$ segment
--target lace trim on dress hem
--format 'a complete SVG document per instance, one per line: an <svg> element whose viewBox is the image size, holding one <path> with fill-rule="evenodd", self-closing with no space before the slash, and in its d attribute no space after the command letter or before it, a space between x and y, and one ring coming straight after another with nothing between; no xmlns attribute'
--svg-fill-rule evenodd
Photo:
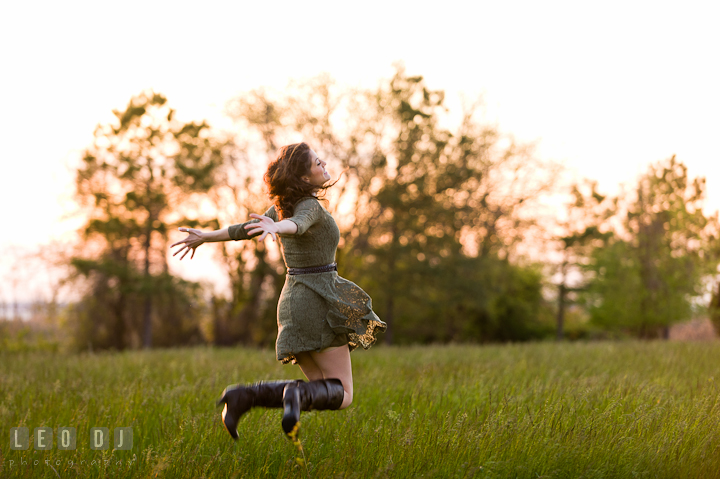
<svg viewBox="0 0 720 479"><path fill-rule="evenodd" d="M378 332L385 331L386 325L380 321L370 320L367 326L366 333L361 335L354 333L348 333L349 342L348 344L351 351L361 345L365 349L369 349L376 341Z"/></svg>

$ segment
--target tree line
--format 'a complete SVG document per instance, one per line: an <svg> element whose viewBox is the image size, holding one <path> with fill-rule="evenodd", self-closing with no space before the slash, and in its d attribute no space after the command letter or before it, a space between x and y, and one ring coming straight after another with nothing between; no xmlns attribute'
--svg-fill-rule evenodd
<svg viewBox="0 0 720 479"><path fill-rule="evenodd" d="M421 76L410 76L401 67L375 89L347 88L325 75L294 84L284 91L254 90L232 99L226 108L235 130L221 133L204 122L180 122L163 94L148 91L134 97L111 125L99 125L76 170L76 197L86 219L75 255L70 260L73 281L83 296L64 311L64 323L75 348L119 349L204 343L272 346L276 334L275 309L285 274L276 246L252 241L211 245L231 287L226 294L213 293L211 287L179 278L168 263L169 235L180 225L213 229L246 221L250 212L263 212L269 204L260 177L281 145L303 139L342 176L329 195L328 207L342 230L337 260L340 274L362 285L373 298L374 308L387 325L386 343L521 341L549 337L666 336L669 325L704 312L718 317L720 294L717 278L720 255L718 217L703 213L704 180L688 178L687 168L675 157L651 165L635 186L614 197L601 195L590 181L562 185L559 165L536 158L531 145L522 144L478 119L479 105L469 104L451 127L443 92L430 89ZM563 208L547 210L547 198L569 198Z"/></svg>

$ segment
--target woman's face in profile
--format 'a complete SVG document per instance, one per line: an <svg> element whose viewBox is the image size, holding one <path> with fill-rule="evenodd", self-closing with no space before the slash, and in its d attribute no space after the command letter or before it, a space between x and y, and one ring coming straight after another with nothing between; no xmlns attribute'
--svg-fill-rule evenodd
<svg viewBox="0 0 720 479"><path fill-rule="evenodd" d="M326 162L319 158L312 148L309 152L311 159L309 172L301 178L314 186L321 186L331 179L331 175L325 170Z"/></svg>

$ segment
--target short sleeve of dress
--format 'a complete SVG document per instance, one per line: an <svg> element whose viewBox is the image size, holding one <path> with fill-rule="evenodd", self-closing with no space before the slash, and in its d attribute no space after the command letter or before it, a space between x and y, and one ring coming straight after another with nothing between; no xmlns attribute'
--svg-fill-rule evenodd
<svg viewBox="0 0 720 479"><path fill-rule="evenodd" d="M300 235L304 233L316 222L321 218L323 209L318 200L314 198L305 198L296 205L293 216L287 219L295 223L298 229L295 234Z"/></svg>
<svg viewBox="0 0 720 479"><path fill-rule="evenodd" d="M247 231L245 228L246 225L259 222L260 221L256 219L254 219L241 224L232 225L228 227L228 234L232 240L246 240L259 235L261 233L256 233L252 235L248 235ZM274 220L272 221L278 221L278 217L274 206L272 206L262 214Z"/></svg>

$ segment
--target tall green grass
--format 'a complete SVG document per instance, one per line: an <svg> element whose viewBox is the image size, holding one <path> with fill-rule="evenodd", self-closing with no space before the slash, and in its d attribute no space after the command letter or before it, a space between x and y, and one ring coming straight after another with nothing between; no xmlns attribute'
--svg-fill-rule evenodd
<svg viewBox="0 0 720 479"><path fill-rule="evenodd" d="M564 344L546 343L504 346L382 347L354 353L355 401L347 410L303 413L301 434L306 464L297 463L298 452L280 431L280 410L255 409L242 418L239 428L241 439L234 443L222 427L214 402L226 384L301 377L298 367L277 364L271 351L207 348L69 356L46 353L0 353L0 424L3 428L0 449L0 477L165 477L172 478L257 477L370 478L374 477L511 478L605 478L609 477L720 478L720 343L624 342L620 343ZM29 428L71 426L78 429L77 451L59 451L56 446L50 451L10 451L10 427ZM133 451L90 451L89 442L90 427L134 427Z"/></svg>

